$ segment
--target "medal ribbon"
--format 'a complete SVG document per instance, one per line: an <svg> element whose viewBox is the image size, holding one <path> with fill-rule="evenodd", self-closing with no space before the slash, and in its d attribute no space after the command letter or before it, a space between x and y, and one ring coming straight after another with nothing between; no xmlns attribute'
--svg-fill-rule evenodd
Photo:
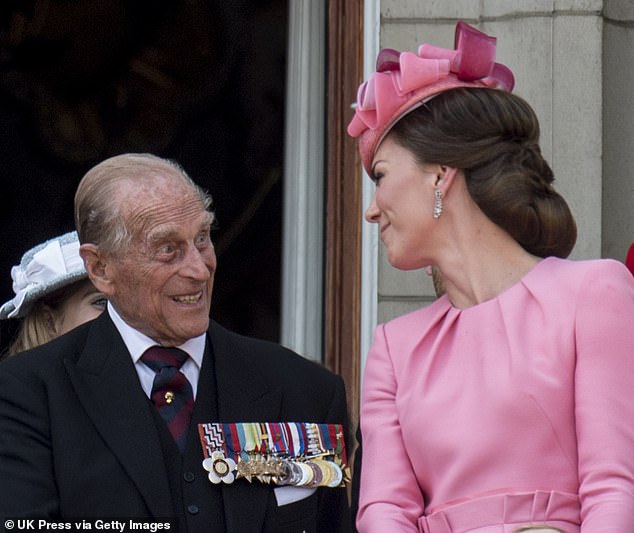
<svg viewBox="0 0 634 533"><path fill-rule="evenodd" d="M336 445L335 450L335 455L341 458L343 465L347 465L347 460L345 447L344 436L343 428L341 424L334 424L329 426L329 430L331 435L331 439L335 438Z"/></svg>
<svg viewBox="0 0 634 533"><path fill-rule="evenodd" d="M300 441L301 451L301 456L305 455L308 450L308 438L306 432L306 428L305 424L295 423L297 428Z"/></svg>
<svg viewBox="0 0 634 533"><path fill-rule="evenodd" d="M323 444L324 451L334 453L334 450L330 436L329 429L329 425L325 424L320 424L319 427L320 437Z"/></svg>
<svg viewBox="0 0 634 533"><path fill-rule="evenodd" d="M249 461L254 454L266 456L279 456L291 459L300 459L317 455L332 454L340 459L343 466L348 466L342 424L326 424L287 422L276 423L270 422L249 422L247 423L211 423L199 424L198 429L204 456L209 458L213 452L222 450L227 457Z"/></svg>
<svg viewBox="0 0 634 533"><path fill-rule="evenodd" d="M285 446L288 451L289 456L294 457L294 447L291 433L290 428L288 423L285 422L281 424L283 441Z"/></svg>
<svg viewBox="0 0 634 533"><path fill-rule="evenodd" d="M294 452L293 453L293 457L298 457L303 455L303 446L301 440L299 431L296 423L293 422L288 424L290 431L291 436L291 440L293 447Z"/></svg>

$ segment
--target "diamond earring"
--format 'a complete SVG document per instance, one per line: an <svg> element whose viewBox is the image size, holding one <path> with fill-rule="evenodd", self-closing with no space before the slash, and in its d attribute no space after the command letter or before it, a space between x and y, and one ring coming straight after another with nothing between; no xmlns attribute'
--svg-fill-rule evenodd
<svg viewBox="0 0 634 533"><path fill-rule="evenodd" d="M441 192L439 188L434 188L434 201L433 218L436 219L440 218L443 209L442 198Z"/></svg>

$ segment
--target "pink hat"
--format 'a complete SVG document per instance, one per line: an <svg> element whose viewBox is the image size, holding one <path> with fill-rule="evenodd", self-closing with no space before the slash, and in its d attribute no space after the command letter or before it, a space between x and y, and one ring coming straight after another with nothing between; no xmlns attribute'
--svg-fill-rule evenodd
<svg viewBox="0 0 634 533"><path fill-rule="evenodd" d="M628 251L626 258L625 265L634 276L634 243L632 243Z"/></svg>
<svg viewBox="0 0 634 533"><path fill-rule="evenodd" d="M403 116L437 94L456 87L491 87L511 92L514 85L514 76L506 66L495 62L496 39L463 22L458 22L456 26L454 51L425 44L420 45L417 54L389 49L382 49L377 58L376 72L359 87L354 115L347 129L349 135L359 138L359 148L364 168L370 173L372 160L378 146L393 125Z"/></svg>

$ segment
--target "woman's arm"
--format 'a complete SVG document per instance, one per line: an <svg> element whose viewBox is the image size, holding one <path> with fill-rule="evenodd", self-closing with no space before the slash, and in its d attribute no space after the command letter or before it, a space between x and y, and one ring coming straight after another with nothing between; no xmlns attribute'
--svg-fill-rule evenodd
<svg viewBox="0 0 634 533"><path fill-rule="evenodd" d="M383 326L379 326L375 331L374 342L370 350L364 374L360 420L363 443L363 452L360 485L359 507L357 526L360 533L377 532L375 533L395 532L404 533L418 531L417 520L423 513L424 501L403 442L396 406L397 381L392 363L389 347Z"/></svg>
<svg viewBox="0 0 634 533"><path fill-rule="evenodd" d="M577 304L576 333L577 356L575 382L575 411L578 446L582 531L621 532L634 530L634 279L624 266L614 261L597 262L598 267L587 276L580 292Z"/></svg>

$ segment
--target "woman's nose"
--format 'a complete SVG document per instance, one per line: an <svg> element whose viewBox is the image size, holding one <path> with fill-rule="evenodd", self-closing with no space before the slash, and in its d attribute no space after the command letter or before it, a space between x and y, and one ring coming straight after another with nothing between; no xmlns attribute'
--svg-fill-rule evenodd
<svg viewBox="0 0 634 533"><path fill-rule="evenodd" d="M365 217L366 221L373 223L378 223L378 219L380 215L380 211L376 203L376 198L374 197L365 212Z"/></svg>

